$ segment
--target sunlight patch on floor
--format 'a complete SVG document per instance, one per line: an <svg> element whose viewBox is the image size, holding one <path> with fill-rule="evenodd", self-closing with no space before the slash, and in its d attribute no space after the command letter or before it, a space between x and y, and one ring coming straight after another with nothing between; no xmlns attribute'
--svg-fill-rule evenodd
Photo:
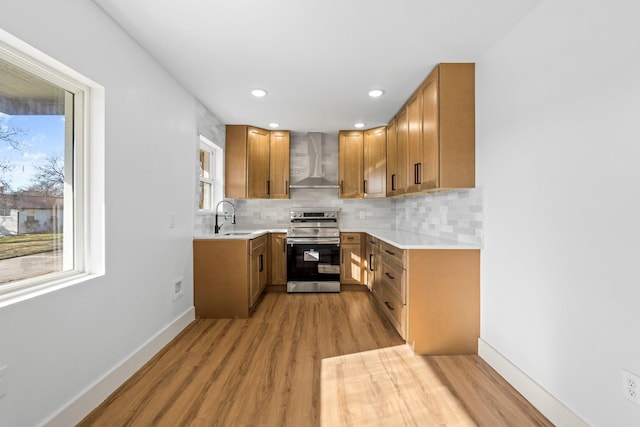
<svg viewBox="0 0 640 427"><path fill-rule="evenodd" d="M407 344L393 347L324 359L322 360L321 375L321 426L392 426L396 425L443 426L476 426L461 404L442 383L437 375L421 356L415 356Z"/></svg>

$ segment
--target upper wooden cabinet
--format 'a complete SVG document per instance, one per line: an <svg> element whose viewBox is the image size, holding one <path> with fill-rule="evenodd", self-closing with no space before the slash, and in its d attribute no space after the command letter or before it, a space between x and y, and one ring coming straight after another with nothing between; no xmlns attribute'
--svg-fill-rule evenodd
<svg viewBox="0 0 640 427"><path fill-rule="evenodd" d="M439 188L440 184L439 177L440 173L439 150L439 125L438 78L438 67L427 78L424 83L420 88L419 97L421 104L422 147L421 156L417 158L419 167L416 167L415 175L419 186L418 191Z"/></svg>
<svg viewBox="0 0 640 427"><path fill-rule="evenodd" d="M388 197L392 197L396 195L397 187L398 170L397 155L397 145L396 122L395 116L387 126L386 133L386 194Z"/></svg>
<svg viewBox="0 0 640 427"><path fill-rule="evenodd" d="M364 131L363 135L364 151L363 161L364 165L363 169L364 175L364 198L378 198L386 196L386 126Z"/></svg>
<svg viewBox="0 0 640 427"><path fill-rule="evenodd" d="M397 136L397 184L395 192L395 195L401 195L407 193L408 159L407 155L408 137L408 130L407 109L403 108L396 116Z"/></svg>
<svg viewBox="0 0 640 427"><path fill-rule="evenodd" d="M415 93L406 104L407 126L407 161L409 168L405 169L407 183L406 192L411 193L419 191L418 166L422 160L422 145L420 105L421 102L420 93Z"/></svg>
<svg viewBox="0 0 640 427"><path fill-rule="evenodd" d="M362 131L339 131L339 179L340 183L339 194L340 198L362 198L364 191L363 149L364 137Z"/></svg>
<svg viewBox="0 0 640 427"><path fill-rule="evenodd" d="M475 63L447 63L440 64L432 71L418 90L418 97L421 103L422 155L416 166L410 166L416 168L416 182L418 182L418 191L439 190L461 188L470 188L475 186Z"/></svg>
<svg viewBox="0 0 640 427"><path fill-rule="evenodd" d="M246 125L226 125L225 159L225 197L238 199L255 198L288 198L289 189L289 149L290 139L288 131L270 131Z"/></svg>
<svg viewBox="0 0 640 427"><path fill-rule="evenodd" d="M288 131L270 131L270 140L269 195L270 198L289 199L290 155L290 135Z"/></svg>
<svg viewBox="0 0 640 427"><path fill-rule="evenodd" d="M269 166L270 138L269 131L257 128L249 127L247 130L247 168L246 172L247 178L247 198L269 198Z"/></svg>
<svg viewBox="0 0 640 427"><path fill-rule="evenodd" d="M387 190L387 196L397 196L402 194L462 188L471 188L475 186L475 63L441 63L434 69L388 125L396 129L395 151L393 141L387 143L387 157L396 155L396 165L389 165L387 173L388 185L396 173L395 186Z"/></svg>

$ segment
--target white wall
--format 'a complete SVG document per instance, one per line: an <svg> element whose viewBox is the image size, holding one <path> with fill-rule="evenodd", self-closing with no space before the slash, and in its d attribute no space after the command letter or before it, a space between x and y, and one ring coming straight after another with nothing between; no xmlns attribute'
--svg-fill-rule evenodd
<svg viewBox="0 0 640 427"><path fill-rule="evenodd" d="M592 426L640 426L640 407L623 398L621 372L624 368L640 374L640 275L637 270L640 259L640 145L638 128L640 115L640 7L638 1L545 0L477 63L478 182L483 187L485 199L485 248L482 254L482 302L481 337Z"/></svg>
<svg viewBox="0 0 640 427"><path fill-rule="evenodd" d="M106 222L106 273L103 277L0 309L0 366L7 365L7 396L0 400L0 426L30 426L43 423L193 306L192 246L196 131L194 98L183 89L92 2L81 0L22 0L2 3L0 27L105 87L106 100L106 199L104 207ZM174 303L172 296L172 280L183 275L185 295ZM169 229L169 213L175 214L175 228Z"/></svg>

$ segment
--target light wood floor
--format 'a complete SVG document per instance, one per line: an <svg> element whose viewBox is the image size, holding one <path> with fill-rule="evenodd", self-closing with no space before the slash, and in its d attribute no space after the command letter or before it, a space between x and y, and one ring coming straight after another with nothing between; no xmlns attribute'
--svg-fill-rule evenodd
<svg viewBox="0 0 640 427"><path fill-rule="evenodd" d="M549 422L477 356L448 356L426 357L414 356L389 324L382 320L369 293L355 291L336 294L292 294L267 292L251 318L244 320L196 320L119 389L81 422L80 426L227 426L253 425L274 426L394 425L501 426L552 426Z"/></svg>

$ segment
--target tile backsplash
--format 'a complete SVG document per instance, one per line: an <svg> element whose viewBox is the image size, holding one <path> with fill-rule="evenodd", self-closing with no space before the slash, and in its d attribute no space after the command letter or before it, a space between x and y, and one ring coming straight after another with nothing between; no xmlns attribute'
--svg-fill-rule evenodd
<svg viewBox="0 0 640 427"><path fill-rule="evenodd" d="M482 244L483 240L483 224L484 220L482 188L474 188L441 193L415 196L396 200L395 213L397 228L416 233L432 235L465 243Z"/></svg>

